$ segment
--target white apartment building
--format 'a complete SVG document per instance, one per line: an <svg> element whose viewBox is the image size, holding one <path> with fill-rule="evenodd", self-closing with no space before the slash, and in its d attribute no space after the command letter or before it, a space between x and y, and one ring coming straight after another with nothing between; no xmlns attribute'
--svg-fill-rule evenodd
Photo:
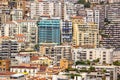
<svg viewBox="0 0 120 80"><path fill-rule="evenodd" d="M45 16L43 15L53 16L54 14L54 4L55 3L46 1L43 1L39 2L31 2L30 5L30 14L31 18L33 18L37 16Z"/></svg>
<svg viewBox="0 0 120 80"><path fill-rule="evenodd" d="M108 0L110 4L111 3L119 3L120 1L120 0Z"/></svg>
<svg viewBox="0 0 120 80"><path fill-rule="evenodd" d="M18 64L27 63L25 64L30 63L30 55L28 54L19 54L15 56L15 58L18 62Z"/></svg>
<svg viewBox="0 0 120 80"><path fill-rule="evenodd" d="M66 59L70 61L72 60L71 46L66 45L63 45L59 46L50 46L52 47L48 46L50 47L45 47L44 51L45 49L45 56L47 56L51 58L52 60L53 58L53 62L54 66L55 64L59 65L60 63L61 58L62 59Z"/></svg>
<svg viewBox="0 0 120 80"><path fill-rule="evenodd" d="M100 78L102 76L101 73L99 71L106 70L106 73L105 74L106 74L106 80L117 80L117 72L118 72L119 68L117 68L116 66L96 66L94 65L92 67L94 67L96 72L97 72L97 75L94 78L92 74L90 78L90 75L87 72L88 75L86 76L88 78L84 80L104 80ZM73 68L76 68L76 69L82 70L82 69L85 69L88 70L90 67L89 65L77 65L77 66L72 66ZM92 71L91 73L93 73ZM96 79L97 77L98 79ZM98 75L98 76L97 75ZM108 77L107 77L108 76ZM99 78L98 77L99 77Z"/></svg>
<svg viewBox="0 0 120 80"><path fill-rule="evenodd" d="M99 25L99 19L100 15L98 14L100 14L99 11L99 10L86 9L86 22L94 23Z"/></svg>
<svg viewBox="0 0 120 80"><path fill-rule="evenodd" d="M76 13L75 8L76 10L74 3L68 2L64 2L64 20L71 20L69 19L73 16L76 16Z"/></svg>
<svg viewBox="0 0 120 80"><path fill-rule="evenodd" d="M62 6L61 2L55 2L54 5L54 17L60 17L61 19L62 15L62 11L61 6Z"/></svg>
<svg viewBox="0 0 120 80"><path fill-rule="evenodd" d="M33 2L29 4L30 10L30 17L33 18L34 18L37 13L37 6L36 8L37 4L36 2Z"/></svg>
<svg viewBox="0 0 120 80"><path fill-rule="evenodd" d="M12 19L13 21L18 20L22 20L23 18L23 9L14 9L11 11Z"/></svg>
<svg viewBox="0 0 120 80"><path fill-rule="evenodd" d="M119 49L115 49L113 52L113 61L120 61L120 49L118 48Z"/></svg>
<svg viewBox="0 0 120 80"><path fill-rule="evenodd" d="M63 19L64 20L69 20L71 16L75 16L76 14L75 7L74 3L70 2L65 1L67 2L62 2L58 1L56 2L52 1L54 2L50 1L41 1L39 2L31 2L30 5L30 15L32 19L36 17L37 16L46 16L55 17L59 17Z"/></svg>
<svg viewBox="0 0 120 80"><path fill-rule="evenodd" d="M78 61L83 60L84 61L88 60L93 61L94 60L99 59L99 64L103 64L104 63L108 64L112 64L112 55L113 49L97 48L93 49L86 49L80 48L76 48L72 50L72 58L75 62Z"/></svg>
<svg viewBox="0 0 120 80"><path fill-rule="evenodd" d="M21 73L28 74L32 76L35 76L39 69L35 67L31 67L21 66L13 66L10 68L10 72Z"/></svg>
<svg viewBox="0 0 120 80"><path fill-rule="evenodd" d="M7 36L11 38L15 39L19 42L23 42L26 43L31 47L33 47L37 42L37 28L36 21L28 20L17 20L19 21L14 21L6 22L6 23L2 25L1 36Z"/></svg>
<svg viewBox="0 0 120 80"><path fill-rule="evenodd" d="M103 2L107 2L107 0L86 0L87 3L89 1L91 3L99 3L103 1Z"/></svg>

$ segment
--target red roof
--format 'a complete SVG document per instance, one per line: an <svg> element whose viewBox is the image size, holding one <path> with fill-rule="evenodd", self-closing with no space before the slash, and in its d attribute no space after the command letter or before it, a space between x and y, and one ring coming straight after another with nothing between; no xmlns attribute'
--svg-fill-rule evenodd
<svg viewBox="0 0 120 80"><path fill-rule="evenodd" d="M24 37L24 34L17 34L14 36L19 37Z"/></svg>
<svg viewBox="0 0 120 80"><path fill-rule="evenodd" d="M8 36L1 36L0 38L7 39L10 37Z"/></svg>
<svg viewBox="0 0 120 80"><path fill-rule="evenodd" d="M36 69L36 67L32 67L22 66L11 66L11 68L23 68L32 69Z"/></svg>
<svg viewBox="0 0 120 80"><path fill-rule="evenodd" d="M83 19L83 17L81 16L73 16L70 18L75 19Z"/></svg>
<svg viewBox="0 0 120 80"><path fill-rule="evenodd" d="M12 72L0 72L0 76L3 75L8 75L8 76L16 73Z"/></svg>
<svg viewBox="0 0 120 80"><path fill-rule="evenodd" d="M39 60L39 57L37 56L32 56L31 59L31 61L38 60Z"/></svg>

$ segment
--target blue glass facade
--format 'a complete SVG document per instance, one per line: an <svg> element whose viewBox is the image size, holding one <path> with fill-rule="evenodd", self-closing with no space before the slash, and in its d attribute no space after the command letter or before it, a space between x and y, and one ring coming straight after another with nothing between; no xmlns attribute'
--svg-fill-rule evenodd
<svg viewBox="0 0 120 80"><path fill-rule="evenodd" d="M62 44L63 43L67 42L68 43L72 42L72 22L70 21L64 21L62 22L62 26L61 39Z"/></svg>
<svg viewBox="0 0 120 80"><path fill-rule="evenodd" d="M45 20L40 20L38 23L38 37L39 41L38 39L39 43L39 44L44 43L55 43L60 44L60 20L58 19L47 19Z"/></svg>

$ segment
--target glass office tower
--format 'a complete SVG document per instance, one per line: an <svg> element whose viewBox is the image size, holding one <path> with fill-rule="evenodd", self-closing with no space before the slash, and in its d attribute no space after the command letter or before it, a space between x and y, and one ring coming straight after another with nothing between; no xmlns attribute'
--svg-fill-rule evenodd
<svg viewBox="0 0 120 80"><path fill-rule="evenodd" d="M46 19L38 21L38 40L39 38L38 42L39 40L39 44L46 43L55 43L60 44L60 19Z"/></svg>

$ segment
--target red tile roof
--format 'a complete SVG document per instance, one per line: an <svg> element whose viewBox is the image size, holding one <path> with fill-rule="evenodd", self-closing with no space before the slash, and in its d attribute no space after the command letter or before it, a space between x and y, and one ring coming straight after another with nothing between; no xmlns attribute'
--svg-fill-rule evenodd
<svg viewBox="0 0 120 80"><path fill-rule="evenodd" d="M19 37L24 37L24 34L17 34L14 36Z"/></svg>
<svg viewBox="0 0 120 80"><path fill-rule="evenodd" d="M23 68L32 69L36 69L36 67L32 67L22 66L11 66L11 68Z"/></svg>
<svg viewBox="0 0 120 80"><path fill-rule="evenodd" d="M16 73L12 72L0 72L0 76L3 75L8 75L8 76Z"/></svg>
<svg viewBox="0 0 120 80"><path fill-rule="evenodd" d="M8 39L10 37L8 36L1 36L0 38L4 39Z"/></svg>
<svg viewBox="0 0 120 80"><path fill-rule="evenodd" d="M83 19L83 17L81 16L73 16L70 18L75 19Z"/></svg>
<svg viewBox="0 0 120 80"><path fill-rule="evenodd" d="M31 59L31 61L38 60L39 60L39 57L37 56L32 56Z"/></svg>

